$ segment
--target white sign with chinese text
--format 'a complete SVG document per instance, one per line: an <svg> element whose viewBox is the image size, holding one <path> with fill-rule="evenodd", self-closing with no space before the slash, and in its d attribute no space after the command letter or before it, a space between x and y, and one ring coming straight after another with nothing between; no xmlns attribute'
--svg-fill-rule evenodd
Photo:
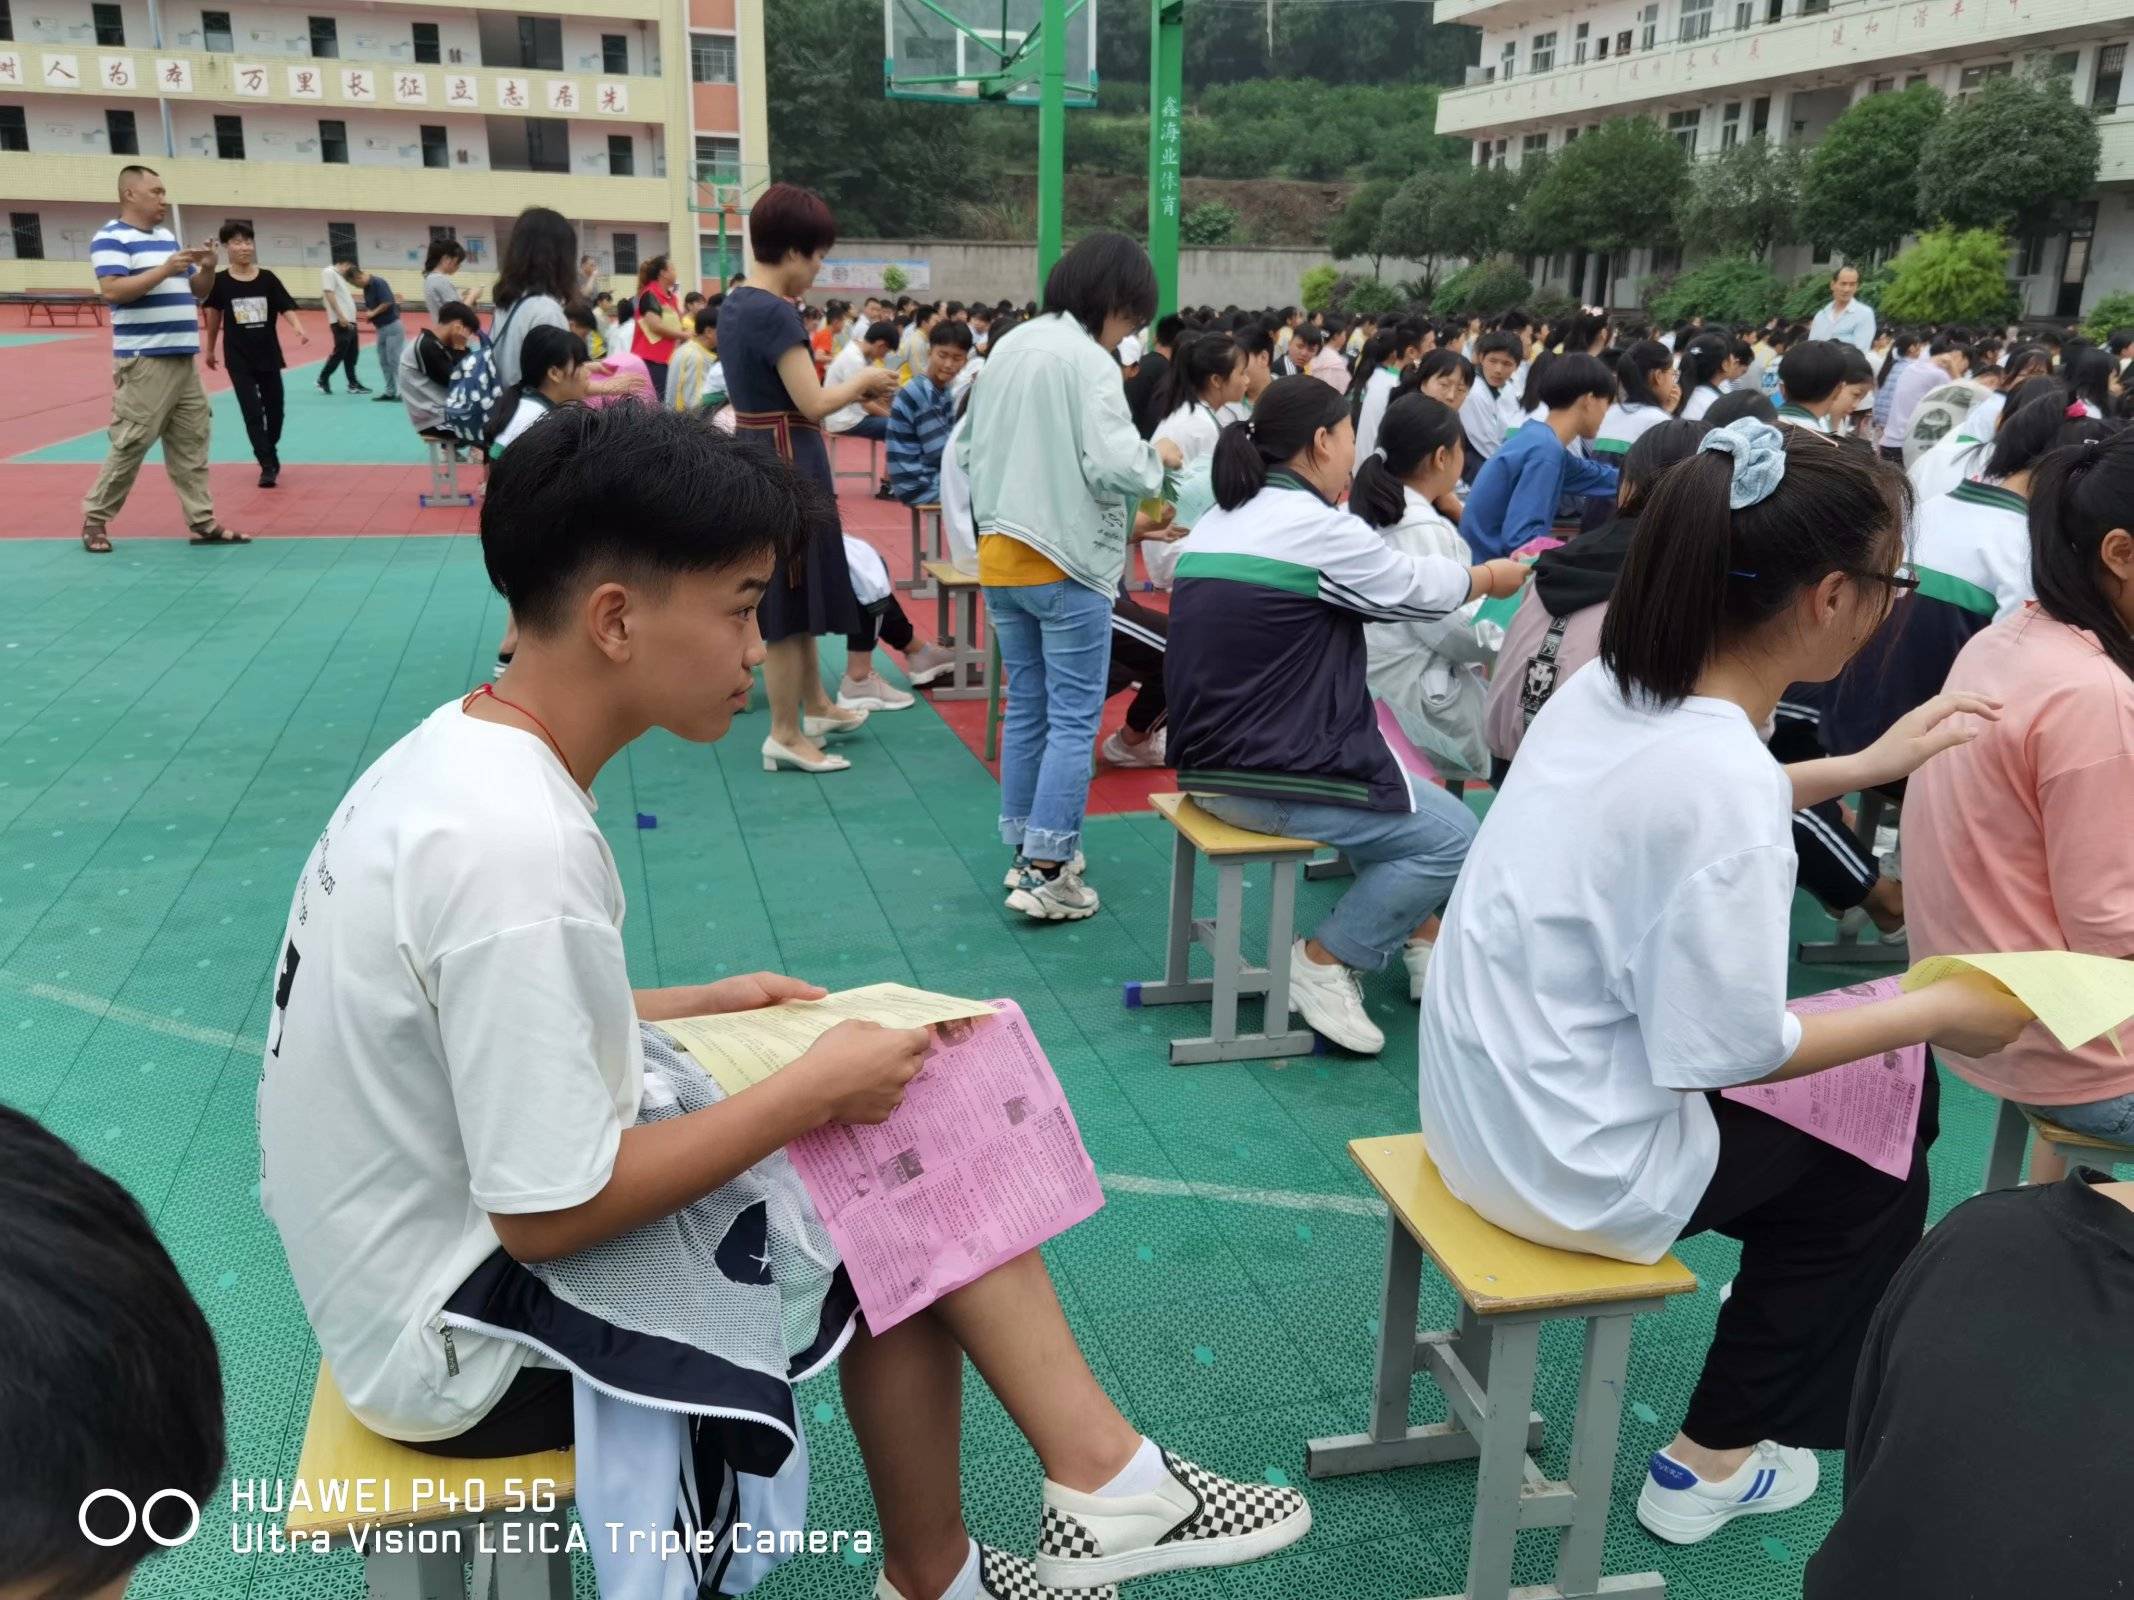
<svg viewBox="0 0 2134 1600"><path fill-rule="evenodd" d="M407 105L422 105L427 103L427 78L425 74L403 71L394 72L394 98L396 103Z"/></svg>
<svg viewBox="0 0 2134 1600"><path fill-rule="evenodd" d="M603 80L596 84L596 109L603 114L623 115L628 113L629 97L628 84Z"/></svg>
<svg viewBox="0 0 2134 1600"><path fill-rule="evenodd" d="M157 86L161 92L190 94L193 90L193 79L191 63L187 60L174 58L156 58Z"/></svg>
<svg viewBox="0 0 2134 1600"><path fill-rule="evenodd" d="M288 93L291 97L314 100L323 99L323 74L315 67L292 67L287 68Z"/></svg>
<svg viewBox="0 0 2134 1600"><path fill-rule="evenodd" d="M264 64L236 63L231 66L232 83L237 94L249 97L264 97L269 94L268 69Z"/></svg>

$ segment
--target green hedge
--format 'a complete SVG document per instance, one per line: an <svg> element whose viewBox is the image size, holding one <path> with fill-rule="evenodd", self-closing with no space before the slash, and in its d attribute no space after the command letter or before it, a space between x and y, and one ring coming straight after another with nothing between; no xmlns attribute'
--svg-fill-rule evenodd
<svg viewBox="0 0 2134 1600"><path fill-rule="evenodd" d="M1671 326L1695 316L1711 321L1738 324L1760 323L1777 312L1789 293L1765 263L1748 257L1721 257L1678 274L1651 294L1646 304L1656 324Z"/></svg>
<svg viewBox="0 0 2134 1600"><path fill-rule="evenodd" d="M1534 296L1534 285L1508 257L1493 257L1467 266L1444 280L1432 302L1432 311L1439 315L1494 315L1529 302Z"/></svg>

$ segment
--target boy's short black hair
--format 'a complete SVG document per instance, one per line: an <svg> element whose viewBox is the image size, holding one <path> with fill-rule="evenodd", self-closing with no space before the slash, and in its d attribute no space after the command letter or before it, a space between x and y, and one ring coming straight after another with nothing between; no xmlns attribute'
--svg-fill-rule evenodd
<svg viewBox="0 0 2134 1600"><path fill-rule="evenodd" d="M902 331L896 319L879 318L868 326L859 337L862 343L885 343L893 347L900 342Z"/></svg>
<svg viewBox="0 0 2134 1600"><path fill-rule="evenodd" d="M943 317L929 333L929 347L951 346L968 352L975 344L969 325Z"/></svg>
<svg viewBox="0 0 2134 1600"><path fill-rule="evenodd" d="M1137 326L1156 313L1158 288L1154 267L1140 243L1120 233L1100 232L1084 237L1060 258L1047 277L1044 289L1044 312L1072 316L1095 338L1110 315L1127 315Z"/></svg>
<svg viewBox="0 0 2134 1600"><path fill-rule="evenodd" d="M1166 314L1157 320L1154 326L1154 343L1161 345L1174 345L1184 330L1184 320L1177 312Z"/></svg>
<svg viewBox="0 0 2134 1600"><path fill-rule="evenodd" d="M1744 418L1750 418L1776 426L1778 419L1776 408L1766 396L1755 388L1733 390L1721 395L1708 409L1703 420L1716 428Z"/></svg>
<svg viewBox="0 0 2134 1600"><path fill-rule="evenodd" d="M480 330L479 315L471 308L458 300L444 303L439 309L436 317L437 323L454 323L476 331ZM572 308L567 308L567 315L575 317L575 312L584 306L584 302L573 302ZM585 309L585 324L591 326L591 313Z"/></svg>
<svg viewBox="0 0 2134 1600"><path fill-rule="evenodd" d="M1474 358L1477 364L1486 356L1493 354L1511 355L1516 361L1524 356L1524 347L1518 335L1514 332L1498 330L1483 334L1476 342Z"/></svg>
<svg viewBox="0 0 2134 1600"><path fill-rule="evenodd" d="M683 296L683 305L686 310L690 310L703 303L706 297L699 291L690 291Z"/></svg>
<svg viewBox="0 0 2134 1600"><path fill-rule="evenodd" d="M1816 403L1829 398L1845 379L1847 364L1844 352L1852 347L1825 340L1800 340L1787 349L1779 363L1779 378L1786 400L1798 404Z"/></svg>
<svg viewBox="0 0 2134 1600"><path fill-rule="evenodd" d="M1615 374L1599 359L1581 352L1557 356L1540 375L1538 399L1552 411L1569 407L1588 397L1604 398L1612 402L1620 391Z"/></svg>
<svg viewBox="0 0 2134 1600"><path fill-rule="evenodd" d="M256 238L253 227L242 220L230 220L223 225L218 234L218 241L226 245L236 238L251 240Z"/></svg>
<svg viewBox="0 0 2134 1600"><path fill-rule="evenodd" d="M138 1203L127 1191L26 1115L0 1105L0 1347L8 1354L0 1401L0 1574L54 1600L91 1593L113 1583L159 1547L149 1530L165 1541L180 1541L195 1516L185 1497L204 1505L225 1467L224 1403L218 1353L210 1328ZM83 1502L100 1489L125 1497L139 1518L129 1536L105 1548L84 1539L82 1520L102 1538L124 1531L128 1515L121 1500L104 1495L85 1510Z"/></svg>
<svg viewBox="0 0 2134 1600"><path fill-rule="evenodd" d="M540 633L559 626L576 589L589 578L622 576L657 593L674 575L725 569L770 553L782 560L803 542L805 529L829 515L820 494L770 452L718 430L706 415L624 403L605 408L561 407L505 450L490 471L480 519L484 566L521 628Z"/></svg>

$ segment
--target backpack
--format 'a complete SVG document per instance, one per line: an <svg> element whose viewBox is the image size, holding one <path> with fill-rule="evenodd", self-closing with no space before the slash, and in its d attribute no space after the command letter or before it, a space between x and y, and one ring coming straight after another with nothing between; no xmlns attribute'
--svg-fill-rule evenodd
<svg viewBox="0 0 2134 1600"><path fill-rule="evenodd" d="M453 370L443 409L444 422L451 431L472 442L488 443L500 432L516 402L516 390L503 385L493 352L523 301L513 304L495 328L495 339L484 338L463 355Z"/></svg>

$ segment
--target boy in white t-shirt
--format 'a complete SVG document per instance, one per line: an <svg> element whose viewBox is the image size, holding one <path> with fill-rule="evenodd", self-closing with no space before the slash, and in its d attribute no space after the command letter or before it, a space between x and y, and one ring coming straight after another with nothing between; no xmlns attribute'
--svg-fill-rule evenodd
<svg viewBox="0 0 2134 1600"><path fill-rule="evenodd" d="M821 995L812 984L771 973L633 994L620 933L624 894L589 793L599 769L650 727L706 743L725 736L765 655L754 612L780 554L805 538L801 496L789 470L689 414L562 407L503 454L490 477L481 523L486 568L519 622L520 648L500 682L438 709L362 775L329 819L298 884L282 948L259 1102L264 1206L280 1231L298 1290L346 1402L367 1426L437 1454L497 1455L570 1443L572 1386L517 1344L444 1321L444 1305L470 1277L573 1256L658 1222L729 1184L811 1128L887 1118L925 1056L927 1032L844 1023L765 1083L696 1111L639 1121L645 1062L639 1023ZM1250 1560L1301 1538L1311 1513L1295 1490L1228 1482L1161 1450L1122 1418L1083 1360L1039 1254L1031 1251L884 1333L851 1332L840 1377L882 1522L881 1600L1030 1600L1057 1584L1100 1595L1128 1576ZM1037 1562L975 1545L961 1523L957 1440L966 1353L1015 1418L1046 1468Z"/></svg>

